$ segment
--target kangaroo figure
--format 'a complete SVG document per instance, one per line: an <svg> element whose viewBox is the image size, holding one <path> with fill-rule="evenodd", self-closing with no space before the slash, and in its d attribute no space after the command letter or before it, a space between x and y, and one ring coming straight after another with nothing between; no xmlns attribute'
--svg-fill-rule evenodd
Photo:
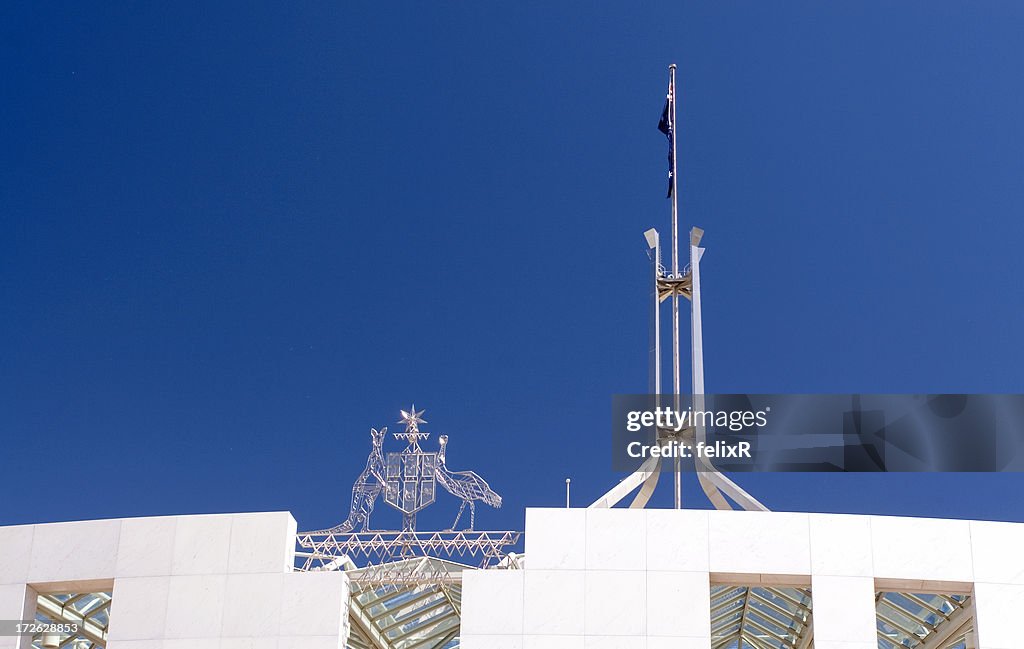
<svg viewBox="0 0 1024 649"><path fill-rule="evenodd" d="M450 471L446 465L446 447L448 440L448 435L440 435L439 442L438 462L435 472L437 482L452 495L462 500L462 504L450 529L455 530L464 511L468 505L470 512L470 523L467 530L472 530L475 523L475 501L479 500L492 507L501 508L502 498L490 488L487 482L477 474L471 471Z"/></svg>
<svg viewBox="0 0 1024 649"><path fill-rule="evenodd" d="M354 531L357 526L361 526L360 531L365 532L369 531L369 517L383 488L384 482L384 462L382 452L382 444L387 431L386 426L379 431L371 427L372 449L368 457L365 469L358 477L353 487L349 518L329 531L336 533L346 533Z"/></svg>

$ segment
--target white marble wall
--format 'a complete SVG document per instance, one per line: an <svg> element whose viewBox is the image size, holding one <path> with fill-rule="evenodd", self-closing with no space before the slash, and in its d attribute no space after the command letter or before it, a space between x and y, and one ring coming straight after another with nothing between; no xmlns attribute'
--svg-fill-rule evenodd
<svg viewBox="0 0 1024 649"><path fill-rule="evenodd" d="M23 619L33 617L36 591L67 592L113 589L108 649L337 649L344 646L348 630L346 576L341 573L293 573L296 522L288 512L143 518L0 527L0 619ZM19 638L0 636L0 649L19 648Z"/></svg>
<svg viewBox="0 0 1024 649"><path fill-rule="evenodd" d="M1019 635L1020 613L1024 608L1024 524L849 515L681 510L527 509L525 571L477 571L464 574L462 645L465 649L706 649L710 646L709 593L711 583L751 583L811 585L816 649L876 649L874 590L918 590L975 593L979 649L1020 649L1024 644Z"/></svg>

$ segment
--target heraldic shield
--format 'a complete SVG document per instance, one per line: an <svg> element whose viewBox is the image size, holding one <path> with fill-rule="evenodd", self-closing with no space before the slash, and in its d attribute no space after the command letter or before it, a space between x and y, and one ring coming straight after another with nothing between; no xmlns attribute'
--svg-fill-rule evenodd
<svg viewBox="0 0 1024 649"><path fill-rule="evenodd" d="M386 503L408 516L412 515L433 503L436 495L436 470L438 463L438 452L424 452L416 448L410 448L400 452L387 453L384 499Z"/></svg>

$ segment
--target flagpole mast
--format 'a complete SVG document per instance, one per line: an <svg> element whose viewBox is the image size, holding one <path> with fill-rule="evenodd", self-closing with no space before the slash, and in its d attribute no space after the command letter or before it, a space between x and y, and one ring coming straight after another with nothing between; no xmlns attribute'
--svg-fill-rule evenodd
<svg viewBox="0 0 1024 649"><path fill-rule="evenodd" d="M677 126L676 117L676 64L670 64L669 69L669 108L671 121L672 153L671 169L672 219L672 273L674 278L679 278L678 215L677 168L676 160L677 156L676 141ZM680 329L678 295L674 293L672 299L673 355L673 377L674 411L680 412L681 377L680 372ZM682 505L681 492L681 458L676 457L674 476L674 507L680 510Z"/></svg>

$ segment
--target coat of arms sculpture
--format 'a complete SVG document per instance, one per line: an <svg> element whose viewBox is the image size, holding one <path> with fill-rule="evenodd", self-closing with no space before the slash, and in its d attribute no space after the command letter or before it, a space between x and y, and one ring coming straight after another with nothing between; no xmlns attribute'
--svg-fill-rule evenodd
<svg viewBox="0 0 1024 649"><path fill-rule="evenodd" d="M352 577L370 583L387 583L395 579L408 580L409 576L397 576L385 569L393 561L415 557L479 558L481 567L493 566L510 559L507 549L519 543L521 533L514 531L475 531L475 506L478 501L495 508L502 506L502 498L474 471L451 471L446 466L447 435L440 435L438 451L425 450L420 444L431 434L420 430L423 412L414 407L400 413L404 431L393 433L394 438L407 443L401 451L385 453L383 447L388 428L371 429L371 449L364 468L353 485L349 514L345 521L331 528L298 533L296 558L301 561L300 570L349 570ZM439 487L462 501L451 527L441 531L417 531L416 514L435 502ZM369 525L377 500L382 496L386 504L402 514L401 530L375 530ZM443 566L416 573L415 578L430 583L446 579ZM457 527L467 507L470 513L468 526L461 529ZM355 562L360 560L366 561L361 569Z"/></svg>
<svg viewBox="0 0 1024 649"><path fill-rule="evenodd" d="M354 483L349 517L342 523L330 530L335 533L370 532L369 520L378 497L383 493L384 502L401 513L403 518L402 532L416 531L416 514L435 502L438 485L463 502L450 529L455 529L468 505L470 512L470 522L466 530L472 530L475 523L475 502L480 501L494 508L500 508L503 499L479 475L471 471L449 471L445 458L448 435L439 436L439 451L426 451L419 444L431 434L419 429L419 425L427 422L422 417L424 410L417 411L414 405L409 411L401 410L400 423L405 425L404 432L393 433L394 438L407 442L406 448L399 452L388 452L385 459L382 448L387 429L371 429L372 448L364 470Z"/></svg>

